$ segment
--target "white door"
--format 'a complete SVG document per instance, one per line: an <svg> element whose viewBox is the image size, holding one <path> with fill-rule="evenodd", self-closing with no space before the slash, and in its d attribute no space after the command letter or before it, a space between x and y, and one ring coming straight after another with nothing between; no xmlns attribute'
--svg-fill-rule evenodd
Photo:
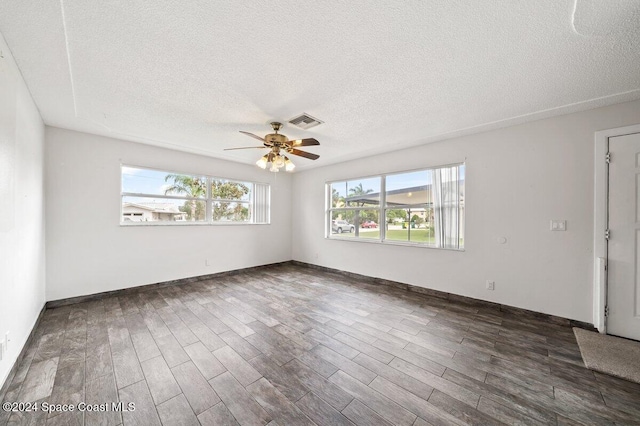
<svg viewBox="0 0 640 426"><path fill-rule="evenodd" d="M609 151L611 155L611 161L609 165L609 222L610 238L608 242L608 299L609 315L607 319L607 333L640 341L640 188L640 133L609 138Z"/></svg>

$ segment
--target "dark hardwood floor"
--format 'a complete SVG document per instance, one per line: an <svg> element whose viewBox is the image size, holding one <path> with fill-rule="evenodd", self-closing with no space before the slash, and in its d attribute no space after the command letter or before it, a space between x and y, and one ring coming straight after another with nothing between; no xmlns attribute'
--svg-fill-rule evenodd
<svg viewBox="0 0 640 426"><path fill-rule="evenodd" d="M497 307L445 299L323 271L287 264L198 282L143 291L47 310L5 397L5 401L87 404L135 403L135 411L95 411L11 413L0 411L0 424L59 425L314 425L491 425L495 424L558 425L640 424L640 385L589 371L583 365L571 327L555 319L503 311Z"/></svg>

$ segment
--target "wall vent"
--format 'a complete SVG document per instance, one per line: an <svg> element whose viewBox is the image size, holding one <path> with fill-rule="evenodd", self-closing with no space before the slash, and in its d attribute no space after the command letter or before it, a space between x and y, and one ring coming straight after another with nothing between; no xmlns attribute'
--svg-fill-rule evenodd
<svg viewBox="0 0 640 426"><path fill-rule="evenodd" d="M293 118L289 120L289 123L303 129L308 129L314 127L323 123L323 122L303 112L302 114Z"/></svg>

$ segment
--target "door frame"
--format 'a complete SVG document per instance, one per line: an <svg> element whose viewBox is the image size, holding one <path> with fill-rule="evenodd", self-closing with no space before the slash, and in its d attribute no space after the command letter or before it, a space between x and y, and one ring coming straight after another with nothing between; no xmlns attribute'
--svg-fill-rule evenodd
<svg viewBox="0 0 640 426"><path fill-rule="evenodd" d="M608 259L607 244L605 233L608 227L608 188L609 184L608 173L608 164L605 159L609 149L609 138L631 134L640 133L640 124L638 124L595 132L595 152L594 163L595 171L594 204L594 243L593 308L593 319L594 325L600 333L606 333L606 324L605 309L607 302L607 294L608 286L606 268Z"/></svg>

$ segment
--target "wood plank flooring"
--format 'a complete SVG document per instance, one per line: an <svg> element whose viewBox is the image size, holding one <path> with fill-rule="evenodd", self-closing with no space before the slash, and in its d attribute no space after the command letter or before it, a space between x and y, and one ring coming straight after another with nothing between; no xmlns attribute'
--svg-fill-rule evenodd
<svg viewBox="0 0 640 426"><path fill-rule="evenodd" d="M287 263L199 282L133 292L46 311L4 401L106 404L114 402L135 403L135 410L61 413L13 413L0 410L0 425L278 425L531 425L640 425L640 385L593 372L585 368L568 321L514 313L486 304L411 292L403 289Z"/></svg>

